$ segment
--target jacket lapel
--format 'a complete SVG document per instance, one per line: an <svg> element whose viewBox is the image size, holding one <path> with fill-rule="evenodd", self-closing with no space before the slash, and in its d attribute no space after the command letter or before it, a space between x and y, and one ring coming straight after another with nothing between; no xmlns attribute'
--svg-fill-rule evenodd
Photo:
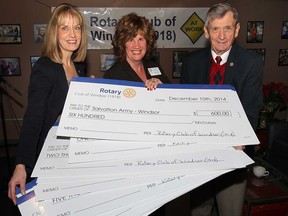
<svg viewBox="0 0 288 216"><path fill-rule="evenodd" d="M134 71L127 61L126 59L124 62L123 60L123 66L124 72L125 70L127 74L130 78L131 76L131 80L138 81L138 82L142 82L142 80L140 78Z"/></svg>
<svg viewBox="0 0 288 216"><path fill-rule="evenodd" d="M225 73L224 82L224 84L232 84L237 64L238 63L235 51L236 49L235 45L233 45L230 52L227 62Z"/></svg>

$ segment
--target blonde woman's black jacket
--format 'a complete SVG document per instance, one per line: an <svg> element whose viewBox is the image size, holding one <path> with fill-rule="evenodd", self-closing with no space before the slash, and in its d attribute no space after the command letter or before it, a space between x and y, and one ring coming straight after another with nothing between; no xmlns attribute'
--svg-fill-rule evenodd
<svg viewBox="0 0 288 216"><path fill-rule="evenodd" d="M20 134L18 150L16 160L16 164L25 164L27 173L31 174L41 150L45 139L49 131L61 113L63 108L68 90L68 84L62 64L55 63L48 58L39 58L33 67L32 70L28 92L28 105L24 116L22 129ZM85 72L85 63L74 63L78 76L84 76Z"/></svg>

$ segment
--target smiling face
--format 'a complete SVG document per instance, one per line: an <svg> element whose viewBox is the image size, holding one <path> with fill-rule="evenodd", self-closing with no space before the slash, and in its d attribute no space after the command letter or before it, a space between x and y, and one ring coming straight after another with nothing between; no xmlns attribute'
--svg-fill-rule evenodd
<svg viewBox="0 0 288 216"><path fill-rule="evenodd" d="M129 63L130 62L136 63L142 61L146 53L147 49L147 42L143 35L139 31L135 38L133 38L126 42L125 45L126 59Z"/></svg>
<svg viewBox="0 0 288 216"><path fill-rule="evenodd" d="M212 50L218 55L220 55L224 53L229 50L238 34L240 29L240 24L238 23L236 24L234 19L233 17L233 13L229 11L222 18L218 18L211 21L207 27L208 28L204 27L205 37L208 39L210 39L211 45Z"/></svg>
<svg viewBox="0 0 288 216"><path fill-rule="evenodd" d="M80 26L79 21L77 18L73 18L70 14L66 19L64 19L62 24L57 28L57 35L59 46L61 50L63 55L70 53L70 54L74 52L74 51L78 49L81 41L81 24Z"/></svg>

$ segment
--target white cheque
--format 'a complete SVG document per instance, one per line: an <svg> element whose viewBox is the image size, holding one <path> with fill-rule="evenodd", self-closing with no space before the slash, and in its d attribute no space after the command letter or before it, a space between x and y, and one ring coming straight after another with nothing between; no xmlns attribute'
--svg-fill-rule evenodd
<svg viewBox="0 0 288 216"><path fill-rule="evenodd" d="M175 198L174 192L177 192L178 196L183 194L181 188L186 188L185 192L186 192L226 172L224 171L217 171L219 172L203 173L201 176L201 180L193 175L189 176L189 175L176 176L171 179L164 178L158 181L146 184L133 186L124 188L120 188L112 190L96 192L78 196L72 199L44 201L43 204L45 210L49 216L63 215L68 212L72 215L78 216L97 215L124 207L127 205L135 206L140 205L152 199L158 199L161 197L165 198L169 193L173 193Z"/></svg>
<svg viewBox="0 0 288 216"><path fill-rule="evenodd" d="M104 139L142 141L195 142L199 144L206 143L230 143L234 145L260 144L246 116L237 94L230 86L187 85L163 84L153 91L147 91L143 83L113 80L97 79L79 77L72 79L57 132L57 136L80 137Z"/></svg>
<svg viewBox="0 0 288 216"><path fill-rule="evenodd" d="M69 164L69 139L57 139L55 135L56 134L57 126L52 127L47 136L39 157L33 170L32 177L53 177L96 176L103 178L109 177L118 177L151 174L186 172L197 172L217 170L242 168L254 162L253 160L247 156L244 152L236 150L233 148L225 149L225 151L222 149L200 152L187 152L184 154L177 154L157 156L144 156L137 158L131 158L114 161L107 161L81 164Z"/></svg>
<svg viewBox="0 0 288 216"><path fill-rule="evenodd" d="M140 158L144 155L151 157L152 156L170 155L175 154L192 153L204 151L209 151L222 149L224 150L228 148L232 144L206 144L196 145L196 143L186 142L150 142L128 141L103 140L95 139L71 138L69 148L69 164L83 163L98 162L112 160L118 160L130 158Z"/></svg>

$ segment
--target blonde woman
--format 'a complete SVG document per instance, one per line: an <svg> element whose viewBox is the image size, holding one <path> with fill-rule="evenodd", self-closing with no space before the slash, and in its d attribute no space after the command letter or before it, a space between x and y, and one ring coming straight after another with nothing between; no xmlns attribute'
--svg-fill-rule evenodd
<svg viewBox="0 0 288 216"><path fill-rule="evenodd" d="M15 192L16 186L20 186L21 193L25 194L25 184L29 179L36 162L39 155L48 132L61 114L68 89L69 83L73 76L83 76L85 73L85 64L83 63L86 57L87 43L83 17L77 8L69 4L61 4L55 8L53 12L47 28L46 36L42 50L41 56L34 65L31 73L28 97L28 105L24 116L23 125L20 136L16 161L16 166L8 186L8 196L16 205L16 196Z"/></svg>

